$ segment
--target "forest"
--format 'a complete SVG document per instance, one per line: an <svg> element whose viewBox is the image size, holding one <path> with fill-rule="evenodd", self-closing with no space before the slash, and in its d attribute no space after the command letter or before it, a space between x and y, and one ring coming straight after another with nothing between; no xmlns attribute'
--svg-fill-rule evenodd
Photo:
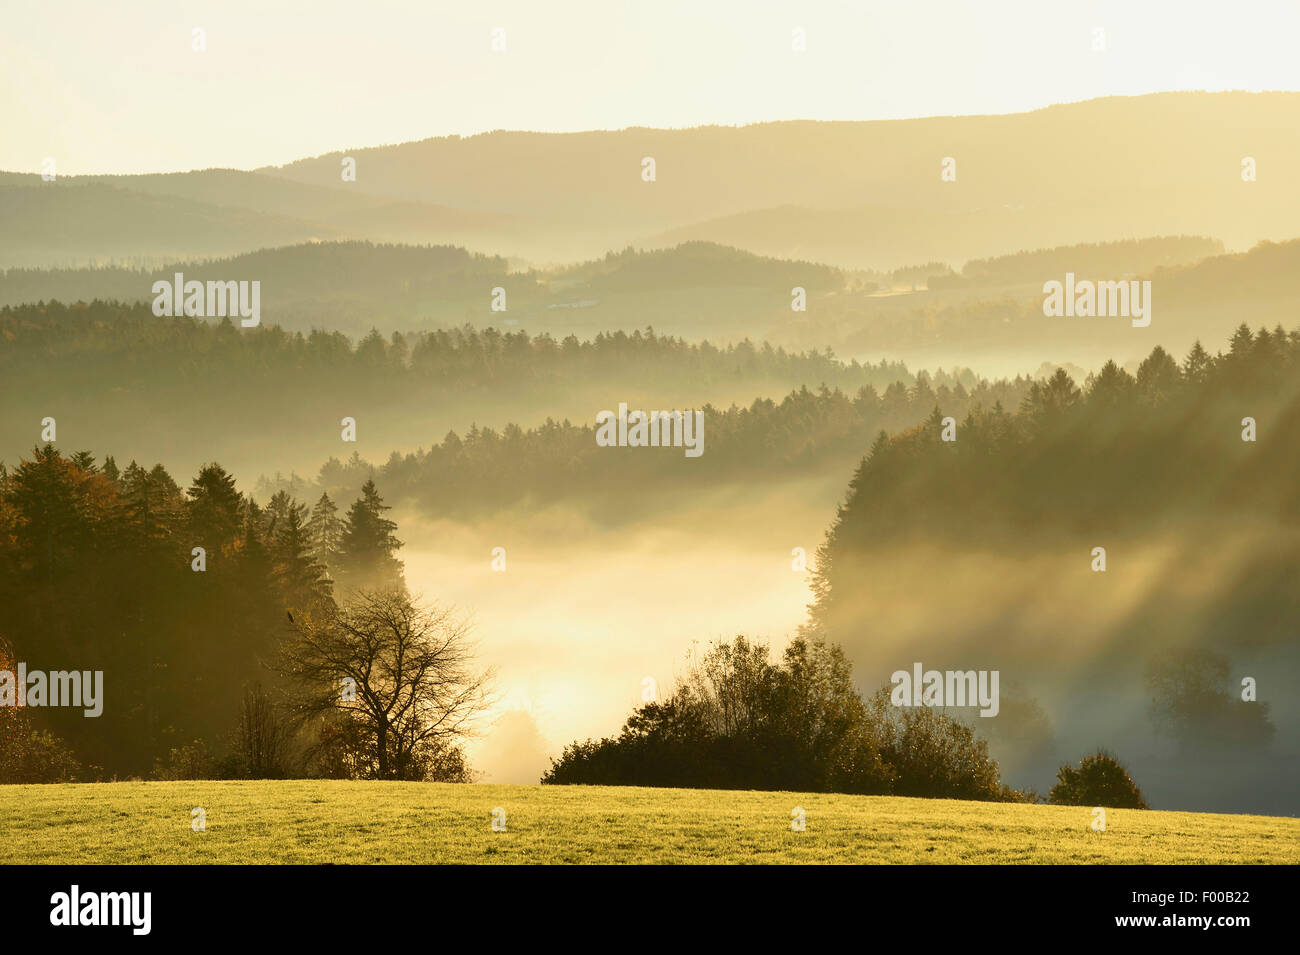
<svg viewBox="0 0 1300 955"><path fill-rule="evenodd" d="M344 514L327 496L309 506L280 493L260 504L237 489L234 477L218 464L205 465L183 489L162 465L119 464L110 456L98 460L87 451L66 455L46 444L11 468L0 466L0 601L6 609L0 629L0 657L42 668L104 671L108 703L101 717L86 720L78 709L46 709L30 714L9 708L0 715L35 725L8 729L0 771L21 780L118 778L189 769L195 741L214 755L228 756L225 772L241 773L233 741L244 707L261 708L283 680L276 663L282 645L292 637L292 616L319 615L333 608L335 596L356 590L404 589L395 528L374 485L369 483ZM172 753L185 754L178 768L167 763Z"/></svg>
<svg viewBox="0 0 1300 955"><path fill-rule="evenodd" d="M1300 332L1262 328L1255 332L1243 323L1231 338L1227 352L1211 355L1198 341L1181 362L1157 345L1133 375L1109 362L1079 386L1060 368L1049 379L1030 382L1014 414L994 405L968 409L939 399L927 423L892 434L880 432L850 485L850 495L830 542L831 561L838 546L943 528L946 535L973 534L1031 541L1038 534L1093 527L1122 517L1125 526L1136 530L1211 513L1223 519L1251 515L1286 525L1300 522L1300 489L1289 479L1300 462ZM956 416L956 440L941 440L940 418ZM978 511L982 519L978 526L960 517Z"/></svg>
<svg viewBox="0 0 1300 955"><path fill-rule="evenodd" d="M1079 386L1063 370L1032 384L1016 409L984 407L961 415L939 402L927 422L893 433L879 432L849 482L848 491L817 555L807 635L845 645L857 666L875 678L914 658L996 662L1004 674L1049 700L1103 700L1119 686L1158 697L1146 712L1131 699L1120 707L1083 702L1054 731L1072 740L1099 732L1156 734L1183 749L1215 752L1215 766L1240 765L1274 736L1269 704L1252 696L1256 680L1269 682L1276 705L1289 706L1283 687L1297 664L1293 628L1300 543L1300 333L1241 324L1223 352L1211 354L1198 342L1181 361L1156 347L1133 375L1109 362ZM1293 776L1288 766L1266 762L1262 771L1278 785ZM1088 666L1070 668L1079 653L1087 653Z"/></svg>
<svg viewBox="0 0 1300 955"><path fill-rule="evenodd" d="M478 424L538 426L548 417L588 420L611 402L672 402L670 406L745 403L823 384L855 392L866 384L882 391L895 382L915 383L914 373L897 360L842 361L825 352L791 351L745 340L729 345L687 340L648 329L556 337L521 330L461 327L387 336L373 330L356 341L336 331L289 332L275 325L245 329L237 321L211 323L195 317L155 318L148 305L95 302L67 305L53 302L0 309L0 400L9 412L0 423L0 459L12 459L37 441L41 419L54 416L72 446L110 447L129 457L143 458L166 446L168 464L188 470L214 458L243 474L295 469L313 474L329 456L356 450L370 458L438 443L451 429L463 434ZM346 415L359 422L357 445L340 445L340 421ZM975 388L976 375L952 368L933 379Z"/></svg>
<svg viewBox="0 0 1300 955"><path fill-rule="evenodd" d="M929 374L919 371L911 388L899 380L880 391L868 383L851 395L837 388L799 388L779 400L757 399L746 407L703 407L706 449L700 458L689 459L651 449L610 451L595 441L595 417L580 424L551 420L528 430L511 423L500 429L474 426L461 436L453 431L427 450L392 455L381 465L356 456L326 460L313 483L294 476L265 478L257 483L259 494L291 489L296 493L348 494L374 473L395 503L413 503L429 516L481 514L495 509L563 502L578 506L602 500L598 489L615 485L625 490L615 509L603 509L630 519L655 506L654 496L739 482L754 486L825 473L828 468L849 467L879 430L902 430L923 419L939 404L951 413L965 415L980 407L1016 406L1033 385L1026 377L992 383L979 381L970 389L946 376L936 387Z"/></svg>
<svg viewBox="0 0 1300 955"><path fill-rule="evenodd" d="M197 375L218 384L280 389L331 376L330 388L355 386L394 393L418 383L430 388L502 388L516 383L561 384L598 375L625 376L637 371L668 386L679 380L772 378L807 384L883 387L913 378L903 363L840 361L822 351L793 352L747 341L722 346L658 334L653 329L603 332L584 340L573 334L558 341L549 334L462 326L419 333L384 335L373 329L356 343L339 331L290 332L274 325L244 331L227 321L209 322L195 317L154 317L148 305L95 300L68 305L55 301L0 308L0 335L7 345L0 355L0 374L15 393L37 357L91 385L111 381L121 387L172 387ZM975 377L966 371L964 381L969 388Z"/></svg>
<svg viewBox="0 0 1300 955"><path fill-rule="evenodd" d="M929 289L1041 284L1042 276L1072 270L1076 272L1118 278L1125 275L1144 274L1160 267L1187 265L1224 252L1222 241L1196 236L1175 236L1140 240L1129 240L1044 249L967 261L959 272L939 272L926 277Z"/></svg>
<svg viewBox="0 0 1300 955"><path fill-rule="evenodd" d="M219 751L267 687L277 688L277 656L299 620L330 610L340 592L404 588L396 524L385 516L391 499L436 515L487 514L557 499L578 506L604 486L668 496L773 474L813 472L842 457L862 459L818 557L806 640L794 649L867 663L857 683L874 684L878 654L863 651L863 637L876 629L873 562L915 541L943 540L953 556L968 547L1023 553L1094 544L1098 527L1122 528L1121 541L1177 526L1183 535L1196 534L1213 506L1214 521L1297 526L1300 492L1285 476L1296 473L1300 433L1300 333L1242 325L1218 355L1197 344L1181 362L1157 346L1132 375L1110 362L1079 386L1061 369L1048 379L934 386L925 373L878 391L866 384L853 396L824 387L722 411L706 408L707 452L702 458L598 448L590 425L550 422L539 428L475 428L417 454L395 455L382 466L331 459L317 483L264 481L249 495L218 463L204 465L184 490L165 469L43 446L0 472L0 595L7 609L3 636L11 658L107 672L113 705L95 722L66 711L47 711L46 764L81 777L186 771L195 741ZM1244 707L1222 692L1230 656L1246 649L1286 645L1294 589L1286 583L1300 566L1300 547L1274 541L1268 573L1174 641L1144 635L1140 653L1156 719L1187 745L1257 746L1273 735L1267 705ZM888 732L964 731L878 723L860 791L899 792ZM558 762L551 781L633 781L619 769L599 770L604 751L577 748ZM750 752L727 779L710 777L699 784L743 785L748 772L776 786ZM638 716L675 733L683 730L669 709ZM440 750L434 762L453 775L468 772L459 758ZM1003 648L1002 666L1031 673L1022 654ZM1027 712L1023 700L1003 706L1013 724ZM814 774L833 772L834 760L805 767ZM978 798L1004 798L996 780ZM220 772L242 772L232 751ZM927 576L944 573L943 562L928 565ZM684 347L652 338L650 347Z"/></svg>

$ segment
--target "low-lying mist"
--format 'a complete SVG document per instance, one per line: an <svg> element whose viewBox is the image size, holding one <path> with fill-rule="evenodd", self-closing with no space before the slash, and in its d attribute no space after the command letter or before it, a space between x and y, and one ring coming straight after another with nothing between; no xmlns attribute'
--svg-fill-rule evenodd
<svg viewBox="0 0 1300 955"><path fill-rule="evenodd" d="M654 681L661 699L669 694L691 645L746 632L780 648L803 621L810 596L808 573L792 571L793 549L801 546L811 558L833 513L843 480L798 483L756 493L736 486L687 499L664 495L662 510L652 518L610 529L573 510L559 507L466 524L429 520L394 511L401 532L408 587L426 600L453 604L473 617L482 663L497 668L498 705L484 722L484 734L471 748L472 762L494 782L536 782L553 755L575 740L614 734ZM504 548L505 571L493 570L493 548Z"/></svg>
<svg viewBox="0 0 1300 955"><path fill-rule="evenodd" d="M1265 635L1253 644L1229 629L1252 599L1240 597L1240 583L1265 553L1276 557L1280 542L1274 527L1207 526L1197 533L1173 530L1157 539L1128 540L1109 534L1107 571L1095 572L1088 547L994 553L932 540L885 545L862 564L855 618L870 623L828 637L846 648L861 692L878 690L898 669L999 670L1001 711L991 719L961 710L987 738L1009 784L1047 792L1060 765L1103 747L1123 759L1154 807L1285 813L1297 811L1296 706L1282 691L1300 674L1300 652ZM473 618L482 662L496 668L499 699L469 752L488 782L535 782L566 744L613 734L653 686L661 699L670 693L693 645L743 634L766 640L777 654L809 616L811 574L793 570L794 548L804 548L810 570L844 482L826 479L754 490L735 485L688 499L668 495L652 517L611 527L593 520L590 511L559 507L467 523L432 521L398 511L408 585L426 600L453 604ZM1250 675L1277 731L1264 764L1218 751L1193 757L1155 730L1143 675L1156 654L1191 647L1218 649L1230 662L1228 693Z"/></svg>

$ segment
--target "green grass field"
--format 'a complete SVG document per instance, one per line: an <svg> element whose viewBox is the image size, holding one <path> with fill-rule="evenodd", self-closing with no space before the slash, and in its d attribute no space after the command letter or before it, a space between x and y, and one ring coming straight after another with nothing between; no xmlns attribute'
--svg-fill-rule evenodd
<svg viewBox="0 0 1300 955"><path fill-rule="evenodd" d="M0 787L0 863L919 863L1300 863L1300 819L1158 811L1107 810L1106 832L1091 831L1091 808L774 792L311 781L259 782L191 781ZM791 812L797 805L806 811L806 832L791 831ZM491 831L492 811L498 806L506 811L506 832ZM192 810L205 809L206 832L192 831Z"/></svg>

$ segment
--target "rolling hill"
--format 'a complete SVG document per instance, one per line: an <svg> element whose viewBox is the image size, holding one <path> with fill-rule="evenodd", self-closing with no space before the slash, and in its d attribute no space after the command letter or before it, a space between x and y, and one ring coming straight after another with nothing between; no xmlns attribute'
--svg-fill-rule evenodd
<svg viewBox="0 0 1300 955"><path fill-rule="evenodd" d="M62 178L47 184L37 174L0 173L0 267L144 257L168 259L225 255L316 238L451 244L546 264L591 258L630 244L662 247L700 239L780 258L811 259L842 267L884 269L935 259L960 261L1034 248L1166 234L1213 235L1233 249L1290 237L1300 212L1300 181L1288 173L1300 148L1297 93L1196 93L1104 98L1018 114L862 122L789 121L745 126L551 133L503 132L352 149L249 172L216 169L161 175ZM1242 182L1243 158L1257 162L1258 181ZM343 158L356 160L356 181L341 181ZM939 177L944 157L956 160L956 181ZM656 181L642 181L643 158L656 159Z"/></svg>
<svg viewBox="0 0 1300 955"><path fill-rule="evenodd" d="M466 138L452 137L347 152L358 161L358 188L377 195L528 216L554 224L554 245L525 251L550 258L581 257L631 242L669 245L700 238L781 257L818 259L835 265L882 268L935 258L966 259L1037 247L1161 234L1210 234L1236 248L1291 235L1300 207L1300 184L1284 172L1300 150L1300 131L1292 121L1300 105L1300 93L1171 93L1080 102L1021 114L866 122L786 122L677 130L635 129L567 134L499 132ZM341 152L262 171L319 186L337 183ZM1245 155L1258 161L1258 181L1247 184L1240 177ZM940 181L942 158L957 159L957 181ZM655 183L641 181L641 161L656 158Z"/></svg>
<svg viewBox="0 0 1300 955"><path fill-rule="evenodd" d="M388 863L824 863L1137 864L1141 863L1294 864L1300 860L1300 821L1289 818L1158 811L1110 810L1105 832L1091 832L1091 808L778 792L653 789L635 787L486 785L321 781L194 782L21 786L0 787L0 828L26 837L0 842L0 863L127 864ZM791 811L797 806L806 810L807 830L791 832ZM205 809L206 832L191 830L193 807ZM491 831L492 812L505 809L506 832Z"/></svg>

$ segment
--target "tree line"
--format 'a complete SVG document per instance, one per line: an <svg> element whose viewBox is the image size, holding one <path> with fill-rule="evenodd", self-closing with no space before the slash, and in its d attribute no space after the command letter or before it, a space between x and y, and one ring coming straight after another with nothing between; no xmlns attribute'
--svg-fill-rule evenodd
<svg viewBox="0 0 1300 955"><path fill-rule="evenodd" d="M747 341L721 346L657 334L654 330L601 332L589 340L469 326L386 336L373 329L355 343L340 331L289 332L274 324L243 330L228 319L210 322L196 317L156 317L148 305L95 300L65 304L55 301L0 308L0 373L16 395L25 383L52 376L86 387L153 388L190 385L197 375L213 385L263 390L279 394L328 379L333 390L358 384L377 392L398 393L416 386L450 391L478 388L508 389L606 378L651 381L665 388L676 383L764 378L856 388L867 384L881 389L895 382L913 383L914 377L902 362L841 362L825 351L792 352ZM970 388L978 381L970 371L956 371L952 378Z"/></svg>
<svg viewBox="0 0 1300 955"><path fill-rule="evenodd" d="M65 455L47 444L10 469L0 464L0 602L6 609L0 632L0 662L26 662L31 669L103 671L106 698L102 716L87 720L80 709L1 707L0 781L158 774L255 775L309 774L415 778L434 772L459 779L468 772L456 741L478 705L483 683L473 672L464 633L445 612L420 608L406 593L396 527L372 481L343 514L326 494L309 505L280 492L259 505L218 463L207 464L183 490L162 465L119 467L111 456L97 462L88 451ZM448 710L430 730L430 705Z"/></svg>
<svg viewBox="0 0 1300 955"><path fill-rule="evenodd" d="M1079 387L1064 370L1030 385L1018 407L984 406L963 412L951 402L938 402L925 422L892 434L880 431L854 473L844 501L817 554L808 634L871 647L876 615L863 585L878 563L912 544L941 547L948 553L988 553L1030 561L1065 553L1077 556L1082 573L1098 570L1096 544L1109 544L1122 555L1130 542L1171 542L1211 557L1237 535L1252 548L1243 564L1218 563L1233 570L1199 595L1194 615L1172 617L1171 597L1157 589L1133 614L1118 621L1114 645L1098 648L1093 667L1109 652L1115 667L1130 666L1135 649L1148 658L1144 677L1156 726L1186 748L1215 748L1221 752L1261 746L1275 734L1267 703L1242 699L1242 688L1229 682L1229 659L1240 652L1293 654L1295 617L1292 581L1300 566L1300 550L1293 533L1300 519L1300 331L1251 329L1243 323L1217 355L1196 343L1181 362L1157 346L1131 375L1110 361ZM1031 652L1014 648L1017 631L1009 627L980 641L984 652L995 646L1004 660Z"/></svg>
<svg viewBox="0 0 1300 955"><path fill-rule="evenodd" d="M687 673L666 700L647 702L633 711L618 736L569 744L544 777L543 783L626 785L884 794L1016 801L1024 796L1004 786L985 743L962 723L933 709L892 707L887 687L864 700L854 685L850 665L840 647L796 637L774 664L768 646L740 635L732 641L719 641L691 659Z"/></svg>
<svg viewBox="0 0 1300 955"><path fill-rule="evenodd" d="M1149 273L1160 267L1183 266L1223 253L1225 247L1221 241L1201 236L1164 236L1152 238L1072 245L969 260L959 272L938 269L926 277L929 289L1006 286L1016 284L1041 284L1046 277L1059 276L1068 271L1074 272L1081 278L1104 278L1117 280L1129 275Z"/></svg>
<svg viewBox="0 0 1300 955"><path fill-rule="evenodd" d="M769 646L741 635L692 652L685 673L665 700L650 700L635 709L616 736L570 743L543 777L543 784L589 784L823 792L1016 802L1043 801L1035 790L1016 790L1002 782L999 764L989 755L988 744L968 724L939 708L893 706L888 685L864 697L855 686L850 664L841 648L820 638L796 637L773 663ZM1138 788L1115 757L1100 753L1085 757L1078 767L1063 765L1047 798L1057 804L1148 808Z"/></svg>
<svg viewBox="0 0 1300 955"><path fill-rule="evenodd" d="M462 436L453 431L432 447L405 454L394 452L384 464L371 463L355 453L348 459L329 458L312 483L294 475L265 477L257 485L259 493L292 492L349 494L373 473L379 476L391 499L416 505L432 515L463 515L534 502L595 500L609 486L643 490L642 501L649 501L655 491L701 488L739 481L757 486L789 478L826 474L828 469L852 462L880 429L903 429L923 419L938 401L961 412L988 404L1013 403L1029 392L1033 382L1024 377L991 383L980 379L971 388L951 379L937 385L928 373L919 371L911 387L897 380L881 391L866 384L851 396L838 388L796 389L779 401L758 398L747 407L704 407L704 454L687 460L679 448L608 448L597 445L594 422L581 424L550 419L538 427L525 429L511 423L501 429L473 426Z"/></svg>
<svg viewBox="0 0 1300 955"><path fill-rule="evenodd" d="M758 288L769 294L774 309L788 308L792 287L801 286L814 295L842 289L845 277L836 269L815 263L769 258L709 242L688 242L669 249L637 250L630 247L594 260L549 270L515 269L502 257L477 254L459 247L342 241L305 243L263 249L225 258L165 263L147 269L116 265L81 268L13 268L0 271L0 305L16 306L23 303L92 301L151 302L154 281L171 281L176 272L196 281L254 279L261 281L268 312L283 327L306 330L323 327L363 334L372 323L390 330L467 322L478 325L502 318L489 311L493 289L504 289L512 316L546 317L549 308L584 300L600 300L607 327L634 321L638 297L693 289L698 303L709 299L709 293Z"/></svg>
<svg viewBox="0 0 1300 955"><path fill-rule="evenodd" d="M997 534L1019 538L1062 528L1082 528L1121 514L1130 527L1151 526L1177 513L1252 514L1289 523L1300 521L1300 490L1291 479L1300 455L1300 331L1252 330L1243 323L1231 337L1227 351L1212 355L1197 341L1181 363L1157 345L1132 375L1110 360L1079 387L1063 368L1048 379L1029 381L1019 402L1008 411L1003 402L967 407L952 399L936 401L926 421L892 434L880 429L856 471L845 508L827 540L831 574L838 548L941 526L951 533ZM943 440L943 418L955 418L954 441ZM956 518L980 509L980 524ZM1243 493L1222 493L1234 485ZM926 508L910 507L924 499Z"/></svg>

